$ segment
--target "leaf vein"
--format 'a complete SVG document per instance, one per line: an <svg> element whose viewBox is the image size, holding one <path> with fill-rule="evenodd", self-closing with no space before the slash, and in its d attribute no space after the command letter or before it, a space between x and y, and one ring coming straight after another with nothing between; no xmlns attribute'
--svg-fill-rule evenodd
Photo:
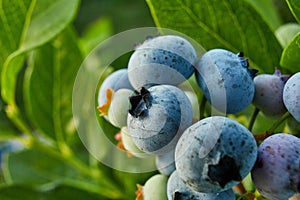
<svg viewBox="0 0 300 200"><path fill-rule="evenodd" d="M206 32L216 39L218 41L225 46L230 49L235 49L237 51L235 47L232 46L232 45L222 38L222 37L212 30L201 21L201 19L198 19L194 12L188 7L186 5L185 6L181 0L177 0L177 1L180 5L182 8L187 14L194 22L196 24L200 27Z"/></svg>

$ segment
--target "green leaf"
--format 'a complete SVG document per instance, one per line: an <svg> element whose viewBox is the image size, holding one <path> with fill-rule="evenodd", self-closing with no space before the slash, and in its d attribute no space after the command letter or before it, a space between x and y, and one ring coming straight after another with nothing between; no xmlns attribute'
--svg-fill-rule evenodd
<svg viewBox="0 0 300 200"><path fill-rule="evenodd" d="M10 186L0 187L0 198L4 200L13 200L17 199L28 200L34 200L39 199L41 198L39 192L35 191L34 189L27 186L21 186L14 185Z"/></svg>
<svg viewBox="0 0 300 200"><path fill-rule="evenodd" d="M284 50L282 54L280 63L286 72L291 73L295 73L299 71L299 67L300 65L299 61L300 55L300 33L298 33L287 46Z"/></svg>
<svg viewBox="0 0 300 200"><path fill-rule="evenodd" d="M154 175L158 173L157 171L150 172L146 173L128 173L120 171L114 170L113 172L116 177L117 180L122 184L125 189L127 194L131 197L127 199L135 199L136 196L135 193L137 190L137 184L144 185L147 180Z"/></svg>
<svg viewBox="0 0 300 200"><path fill-rule="evenodd" d="M267 25L268 23L274 32L280 25L281 25L282 21L280 18L279 14L276 9L272 0L245 0L250 4L257 10L267 23Z"/></svg>
<svg viewBox="0 0 300 200"><path fill-rule="evenodd" d="M55 159L46 154L34 149L30 149L19 152L12 153L5 157L4 166L3 165L4 173L4 177L8 183L20 184L37 185L44 184L63 179L65 177L76 177L77 172L75 171L67 165L62 162L61 160Z"/></svg>
<svg viewBox="0 0 300 200"><path fill-rule="evenodd" d="M53 154L49 155L48 152L44 152L39 148L37 149L29 149L14 153L7 154L3 163L3 167L4 177L7 184L26 185L35 187L52 188L63 185L71 186L91 192L100 195L98 196L108 197L111 199L119 199L123 194L116 184L109 179L103 176L100 176L99 180L83 176L80 170L75 170L74 166L66 163L65 160ZM65 159L71 159L70 157Z"/></svg>
<svg viewBox="0 0 300 200"><path fill-rule="evenodd" d="M10 1L0 1L0 19L1 37L0 42L1 48L0 52L1 58L0 57L1 85L1 95L6 102L13 104L15 100L16 75L17 75L21 68L24 60L24 54L32 49L44 44L52 39L59 33L71 22L75 15L79 4L79 0L45 0L41 1L33 0L26 0L22 1L16 0Z"/></svg>
<svg viewBox="0 0 300 200"><path fill-rule="evenodd" d="M25 51L36 47L48 41L61 32L74 18L78 8L80 0L46 0L40 1L36 0L35 5L30 17L30 22L28 27L25 31L24 41L20 44L20 50Z"/></svg>
<svg viewBox="0 0 300 200"><path fill-rule="evenodd" d="M102 200L107 199L100 196L90 192L77 188L69 186L64 185L52 188L44 189L34 188L27 185L10 185L12 186L7 186L0 188L0 199L5 200L14 200L18 199L27 200L51 200L70 199L74 199L95 200Z"/></svg>
<svg viewBox="0 0 300 200"><path fill-rule="evenodd" d="M298 0L286 0L287 3L291 11L298 22L299 24L300 22L300 1Z"/></svg>
<svg viewBox="0 0 300 200"><path fill-rule="evenodd" d="M285 48L297 33L300 32L300 25L295 23L288 23L279 27L275 32L277 37L283 48Z"/></svg>
<svg viewBox="0 0 300 200"><path fill-rule="evenodd" d="M68 127L72 122L72 91L77 71L79 68L83 59L77 44L77 38L74 31L70 28L68 28L56 39L52 42L38 49L33 52L25 75L24 86L25 102L28 114L31 120L37 129L51 137L60 140L64 133L69 133Z"/></svg>
<svg viewBox="0 0 300 200"><path fill-rule="evenodd" d="M1 71L3 64L9 55L13 52L18 49L21 42L22 34L26 19L27 13L29 11L31 0L17 1L19 0L6 1L1 0L0 3L0 47L1 45L0 53L0 71Z"/></svg>
<svg viewBox="0 0 300 200"><path fill-rule="evenodd" d="M156 0L147 0L150 9L155 22L158 27L174 29L191 37L201 44L205 49L222 48L230 50L234 52L244 52L246 57L249 57L251 67L257 68L264 72L273 73L275 67L279 65L279 61L282 49L273 32L254 8L248 3L244 1L226 0L222 1L216 0L176 0L172 1Z"/></svg>
<svg viewBox="0 0 300 200"><path fill-rule="evenodd" d="M0 61L0 65L2 68L2 65L9 55L15 51L19 51L24 52L43 44L50 40L67 26L71 22L75 15L80 2L77 0L45 0L41 1L33 0L25 0L21 1L17 0L6 1L0 0L0 26L1 30L0 37L1 50Z"/></svg>

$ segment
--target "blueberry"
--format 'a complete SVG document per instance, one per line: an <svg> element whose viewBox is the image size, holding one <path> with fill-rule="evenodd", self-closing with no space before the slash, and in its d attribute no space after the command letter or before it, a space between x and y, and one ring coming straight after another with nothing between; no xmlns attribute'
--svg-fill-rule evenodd
<svg viewBox="0 0 300 200"><path fill-rule="evenodd" d="M253 77L257 71L248 69L248 63L247 59L242 58L242 53L236 54L229 51L222 49L214 49L205 53L196 64L196 76L197 82L203 91L205 96L212 105L214 107L218 110L225 113L231 113L233 114L241 111L247 107L251 103L254 96L254 88Z"/></svg>
<svg viewBox="0 0 300 200"><path fill-rule="evenodd" d="M280 116L284 114L286 111L286 109L283 102L283 90L285 83L289 77L289 75L282 75L280 71L276 69L274 74L263 74L257 75L254 79L255 91L255 95L253 100L253 104L266 115L266 116L275 118Z"/></svg>
<svg viewBox="0 0 300 200"><path fill-rule="evenodd" d="M108 121L113 125L120 128L127 126L127 116L129 108L129 97L134 93L132 90L128 89L123 89L123 88L118 90L113 94L112 98L108 111Z"/></svg>
<svg viewBox="0 0 300 200"><path fill-rule="evenodd" d="M289 134L279 133L266 138L261 144L258 149L258 157L255 166L251 172L252 178L254 185L261 194L267 198L274 200L278 200L287 199L300 191L300 139L295 136Z"/></svg>
<svg viewBox="0 0 300 200"><path fill-rule="evenodd" d="M131 83L136 90L140 90L141 87L147 87L147 85L167 84L172 85L177 85L188 79L192 75L194 71L194 67L193 65L197 57L196 52L191 44L185 39L179 36L171 35L166 35L164 36L160 36L147 40L142 44L138 46L130 58L128 65L128 73L129 79Z"/></svg>
<svg viewBox="0 0 300 200"><path fill-rule="evenodd" d="M194 191L188 188L182 181L179 177L177 171L174 171L171 175L168 180L167 186L167 190L168 200L235 200L235 196L233 190L231 189L218 193L202 193Z"/></svg>
<svg viewBox="0 0 300 200"><path fill-rule="evenodd" d="M175 154L174 149L171 150L167 152L163 152L165 153L156 156L156 160L155 160L158 171L162 174L167 175L165 176L170 176L175 169Z"/></svg>
<svg viewBox="0 0 300 200"><path fill-rule="evenodd" d="M300 72L298 72L290 77L286 83L284 88L283 95L283 100L285 105L287 109L294 118L299 122L300 122Z"/></svg>
<svg viewBox="0 0 300 200"><path fill-rule="evenodd" d="M142 151L138 148L137 147L132 140L132 139L128 131L128 128L126 127L122 127L121 130L121 138L122 144L125 150L126 150L129 155L132 155L139 158L145 158L149 157L149 155Z"/></svg>
<svg viewBox="0 0 300 200"><path fill-rule="evenodd" d="M147 90L143 87L139 95L130 97L130 101L132 106L129 112L127 121L129 133L137 147L146 152L152 154L159 154L171 150L175 145L180 135L192 122L192 107L189 100L182 90L174 86L168 85L159 85L151 87Z"/></svg>
<svg viewBox="0 0 300 200"><path fill-rule="evenodd" d="M186 129L176 145L175 156L175 163L179 176L186 185L193 190L206 193L215 193L227 190L240 182L251 170L255 162L257 155L257 147L256 142L251 132L246 128L234 120L225 117L217 116L212 116L199 121Z"/></svg>
<svg viewBox="0 0 300 200"><path fill-rule="evenodd" d="M167 176L159 174L156 174L148 179L144 185L145 186L140 187L138 192L137 193L137 200L167 200L167 180L168 180Z"/></svg>
<svg viewBox="0 0 300 200"><path fill-rule="evenodd" d="M121 69L114 72L107 77L105 79L101 85L99 90L98 97L98 103L99 109L103 116L107 114L108 109L110 102L111 99L108 99L107 96L110 98L113 93L122 88L134 90L129 81L128 76L128 70L126 69Z"/></svg>

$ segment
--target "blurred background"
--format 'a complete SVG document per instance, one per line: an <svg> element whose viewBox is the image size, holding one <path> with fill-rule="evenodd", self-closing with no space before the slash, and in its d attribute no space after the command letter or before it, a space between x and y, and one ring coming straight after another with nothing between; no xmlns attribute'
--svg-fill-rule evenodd
<svg viewBox="0 0 300 200"><path fill-rule="evenodd" d="M94 23L99 20L103 22L110 33L118 33L132 28L152 26L155 26L150 13L147 5L144 0L93 0L82 0L79 12L75 20L74 24L79 34L82 34L86 28L91 24L89 23ZM295 22L294 18L289 10L285 0L273 0L273 2L279 12L281 19L285 22ZM258 1L256 0L248 0L251 1Z"/></svg>
<svg viewBox="0 0 300 200"><path fill-rule="evenodd" d="M81 35L86 28L87 28L89 24L95 22L99 20L106 24L106 28L113 33L117 33L133 28L150 26L154 26L154 23L151 17L149 10L145 1L141 0L86 0L82 0L80 9L76 19L74 23L76 28Z"/></svg>

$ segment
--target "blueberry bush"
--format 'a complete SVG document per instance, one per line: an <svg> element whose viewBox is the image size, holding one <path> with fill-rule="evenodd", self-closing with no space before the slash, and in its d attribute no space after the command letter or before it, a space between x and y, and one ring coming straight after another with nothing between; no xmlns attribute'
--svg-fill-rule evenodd
<svg viewBox="0 0 300 200"><path fill-rule="evenodd" d="M296 0L222 0L173 0L147 0L141 3L143 15L136 13L140 8L134 0L126 1L103 1L99 6L99 12L107 12L106 8L112 8L109 16L90 20L88 26L83 19L98 11L98 7L86 6L88 1L70 0L0 0L0 7L0 172L0 199L13 200L21 198L25 200L84 199L98 200L115 199L162 199L238 199L243 200L286 199L300 192L300 154L299 150L300 124L300 86L299 82L300 62L300 2ZM201 45L201 52L189 52L192 46L181 55L175 51L182 38L169 42L165 39L154 45L170 45L151 51L141 48L141 41L130 42L142 58L135 59L132 68L139 68L138 63L146 64L167 65L178 68L183 65L188 68L199 63L208 67L212 60L224 70L224 75L228 71L222 56L212 57L205 61L199 59L205 52L220 51L228 52L230 65L234 65L232 56L241 68L230 73L242 80L241 70L250 77L243 76L251 86L251 94L238 93L231 89L228 98L236 102L226 105L238 111L227 112L222 109L215 111L212 90L218 86L209 85L215 78L203 79L192 67L190 72L181 69L194 93L185 90L185 86L158 86L149 72L128 70L129 78L115 77L114 81L126 82L126 87L105 82L112 73L122 69L125 74L133 52L128 52L115 60L98 75L97 95L92 96L94 102L84 102L85 96L77 96L75 86L77 74L85 60L101 42L118 32L153 24L157 33L144 40L150 44L153 38L169 34L165 30L173 30ZM97 136L98 132L91 133L89 121L74 115L74 97L83 99L80 105L84 109L90 106L95 110L92 114L105 134L106 139ZM105 156L114 161L114 165L127 163L130 170L119 170L103 161ZM158 74L160 84L172 80L167 70ZM101 141L109 139L116 151L125 156L111 155L111 149ZM221 79L228 85L234 87L244 84ZM224 127L219 135L210 134L218 126ZM247 103L236 101L235 95L247 98ZM151 170L138 170L144 166L157 166ZM161 127L159 122L166 118L168 123ZM79 130L87 134L84 139L78 134ZM100 106L105 98L113 101ZM157 150L171 142L163 152ZM135 87L128 86L129 82L137 82ZM173 132L180 132L180 137L174 136ZM126 10L131 17L123 17ZM281 143L275 142L285 138L289 138ZM164 116L163 110L168 110L168 115ZM101 93L101 85L106 87ZM87 94L93 94L86 88ZM138 138L142 131L143 137ZM190 58L184 58L190 53ZM262 84L271 82L268 86Z"/></svg>

